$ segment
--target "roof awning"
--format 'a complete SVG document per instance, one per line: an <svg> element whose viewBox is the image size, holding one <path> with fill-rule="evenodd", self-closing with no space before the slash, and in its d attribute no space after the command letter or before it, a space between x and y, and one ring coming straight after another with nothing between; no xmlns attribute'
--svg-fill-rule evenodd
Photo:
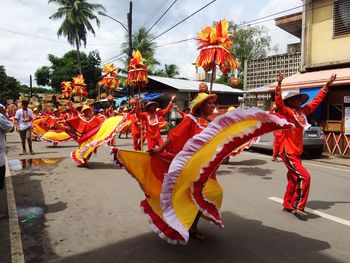
<svg viewBox="0 0 350 263"><path fill-rule="evenodd" d="M160 93L147 93L149 94L145 94L145 96L140 100L145 101L151 101L156 99L162 94Z"/></svg>
<svg viewBox="0 0 350 263"><path fill-rule="evenodd" d="M338 69L323 70L312 72L302 73L298 73L291 76L285 78L282 83L282 90L290 90L304 88L309 88L322 87L329 79L333 73L337 74L337 79L333 82L332 86L350 85L350 67L346 68ZM273 90L277 87L277 82L273 82L268 88Z"/></svg>

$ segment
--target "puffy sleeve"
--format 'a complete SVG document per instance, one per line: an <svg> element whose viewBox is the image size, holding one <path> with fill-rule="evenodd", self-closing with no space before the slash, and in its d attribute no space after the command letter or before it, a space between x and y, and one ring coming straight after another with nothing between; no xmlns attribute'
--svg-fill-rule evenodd
<svg viewBox="0 0 350 263"><path fill-rule="evenodd" d="M0 114L0 128L4 133L12 131L14 127L12 123L13 122L11 122L2 114Z"/></svg>

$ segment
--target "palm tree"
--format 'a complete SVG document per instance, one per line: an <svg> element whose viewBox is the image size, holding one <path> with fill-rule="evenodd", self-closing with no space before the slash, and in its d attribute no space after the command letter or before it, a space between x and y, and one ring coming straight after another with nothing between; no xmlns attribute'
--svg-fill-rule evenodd
<svg viewBox="0 0 350 263"><path fill-rule="evenodd" d="M165 64L164 69L164 70L166 77L171 78L173 78L179 75L179 70L178 66L177 66L174 64Z"/></svg>
<svg viewBox="0 0 350 263"><path fill-rule="evenodd" d="M75 45L77 50L77 57L79 70L80 74L82 73L80 57L80 53L79 49L82 41L86 47L86 36L88 31L95 34L94 28L89 21L94 20L99 28L100 22L94 13L94 11L105 10L103 6L99 4L93 4L89 3L85 0L49 0L48 3L54 3L60 5L57 11L52 15L48 18L56 20L64 17L64 20L57 32L57 35L67 37L68 42L72 45Z"/></svg>
<svg viewBox="0 0 350 263"><path fill-rule="evenodd" d="M155 58L155 56L156 42L152 41L153 35L147 33L147 29L145 27L141 27L137 32L133 34L132 39L132 49L134 50L138 50L141 52L142 56L145 60L146 65L149 73L153 72L155 65L159 65L159 63ZM129 54L129 45L127 40L126 42L122 43L122 49L124 54ZM127 61L124 61L126 66L127 66L129 61L125 60Z"/></svg>

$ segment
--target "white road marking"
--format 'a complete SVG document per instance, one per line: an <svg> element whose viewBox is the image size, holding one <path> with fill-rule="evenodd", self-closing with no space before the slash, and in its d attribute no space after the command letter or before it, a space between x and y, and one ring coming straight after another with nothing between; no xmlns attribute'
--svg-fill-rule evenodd
<svg viewBox="0 0 350 263"><path fill-rule="evenodd" d="M311 208L306 208L305 210L306 212L314 214L329 220L342 224L348 226L350 226L350 221L334 216L328 214L317 210L309 209ZM271 196L273 197L268 197L269 200L274 201L278 203L279 203L283 204L283 200L277 197Z"/></svg>
<svg viewBox="0 0 350 263"><path fill-rule="evenodd" d="M9 167L8 161L6 156L6 183L7 201L8 205L9 227L10 240L11 250L11 256L12 262L21 263L25 263L24 257L21 236L21 232L19 227L17 210L16 205L15 198L12 181L11 173Z"/></svg>
<svg viewBox="0 0 350 263"><path fill-rule="evenodd" d="M318 167L330 169L335 170L341 171L350 172L350 169L344 169L335 167L320 165L319 163L315 162L306 161L302 161L303 164L305 164ZM246 153L257 156L268 159L272 159L272 157L271 156L267 156L262 154L254 153L245 151L244 153Z"/></svg>

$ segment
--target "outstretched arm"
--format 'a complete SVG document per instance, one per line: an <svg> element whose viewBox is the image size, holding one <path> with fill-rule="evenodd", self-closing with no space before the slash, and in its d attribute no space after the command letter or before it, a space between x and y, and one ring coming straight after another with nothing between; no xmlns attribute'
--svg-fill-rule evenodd
<svg viewBox="0 0 350 263"><path fill-rule="evenodd" d="M277 81L278 81L278 84L275 91L275 102L279 113L287 117L291 115L292 114L290 109L287 107L285 105L282 98L282 94L281 85L284 78L284 74L283 73L279 73Z"/></svg>
<svg viewBox="0 0 350 263"><path fill-rule="evenodd" d="M176 96L174 95L172 95L169 103L165 109L157 112L157 116L158 115L162 116L168 113L173 105L173 100L174 100Z"/></svg>
<svg viewBox="0 0 350 263"><path fill-rule="evenodd" d="M303 113L306 114L306 115L311 113L319 106L326 96L329 89L329 86L333 83L336 78L336 74L332 74L332 75L325 85L323 87L312 101L302 108Z"/></svg>

